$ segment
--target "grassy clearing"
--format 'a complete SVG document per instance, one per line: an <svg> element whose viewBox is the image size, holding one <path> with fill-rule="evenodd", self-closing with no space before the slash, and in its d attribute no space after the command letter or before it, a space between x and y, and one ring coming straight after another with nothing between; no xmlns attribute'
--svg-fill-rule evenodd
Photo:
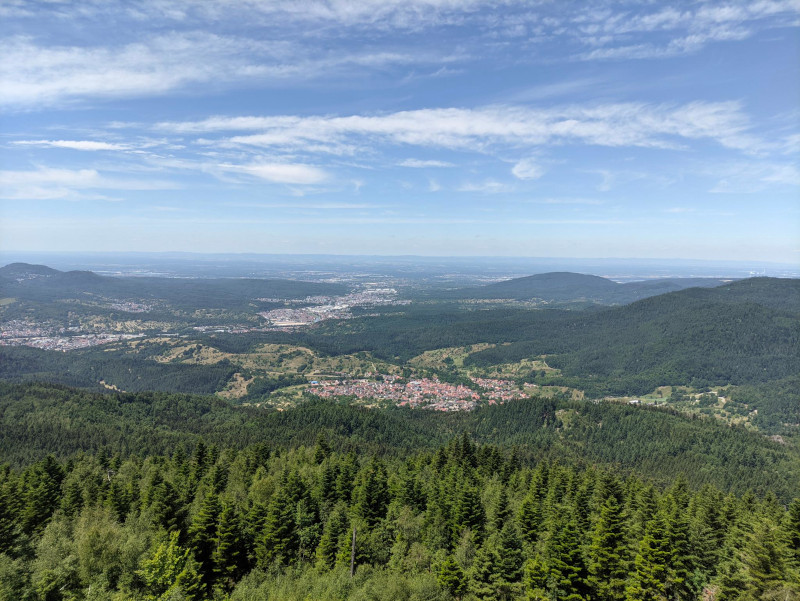
<svg viewBox="0 0 800 601"><path fill-rule="evenodd" d="M219 396L228 400L241 398L247 395L247 387L255 378L246 378L238 371L227 384L225 389L216 393Z"/></svg>
<svg viewBox="0 0 800 601"><path fill-rule="evenodd" d="M477 352L497 346L493 344L483 343L459 347L449 347L427 351L413 358L408 362L411 366L420 368L443 369L454 366L461 368L465 359L471 354Z"/></svg>

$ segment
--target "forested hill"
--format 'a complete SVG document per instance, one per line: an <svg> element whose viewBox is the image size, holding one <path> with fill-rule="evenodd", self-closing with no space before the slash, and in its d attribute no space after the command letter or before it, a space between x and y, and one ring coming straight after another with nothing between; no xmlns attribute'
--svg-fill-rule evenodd
<svg viewBox="0 0 800 601"><path fill-rule="evenodd" d="M648 297L693 287L710 287L722 284L723 280L712 278L667 278L621 284L599 276L567 272L551 272L507 280L484 286L460 289L435 293L441 298L450 300L461 299L502 299L525 300L536 299L549 302L562 303L583 301L601 304L624 304Z"/></svg>
<svg viewBox="0 0 800 601"><path fill-rule="evenodd" d="M534 399L453 416L403 410L378 412L317 400L284 412L234 408L215 399L158 393L94 395L65 388L0 385L0 598L24 601L89 599L215 601L371 599L377 601L486 601L526 599L708 599L707 590L717 591L722 599L795 599L800 553L800 480L798 451L737 428L666 412L625 406ZM349 575L353 543L355 575Z"/></svg>
<svg viewBox="0 0 800 601"><path fill-rule="evenodd" d="M20 466L40 459L50 452L63 459L81 451L105 451L122 456L169 453L178 446L192 447L200 438L223 447L239 448L262 443L289 449L312 444L320 432L324 432L335 449L401 457L435 447L467 431L479 442L517 449L520 461L531 462L545 459L601 465L637 472L663 483L684 472L693 486L708 484L740 494L751 488L761 494L771 491L787 501L800 489L800 456L795 446L781 445L742 428L730 428L711 419L695 419L670 411L615 404L546 399L532 399L456 414L400 409L377 411L315 399L285 411L235 407L213 397L156 393L122 394L96 394L59 386L36 384L14 385L0 383L0 465L6 461Z"/></svg>
<svg viewBox="0 0 800 601"><path fill-rule="evenodd" d="M107 298L141 300L152 299L165 301L175 306L235 309L257 298L278 298L301 299L311 295L329 295L346 294L348 288L344 285L276 279L242 279L238 278L200 279L188 279L157 277L116 277L102 276L89 271L74 271L62 272L45 266L14 263L0 268L0 292L3 296L42 302L76 298L85 299L87 295L97 295Z"/></svg>
<svg viewBox="0 0 800 601"><path fill-rule="evenodd" d="M701 386L763 382L800 374L800 281L759 278L734 283L711 289L691 289L642 300L626 306L588 314L564 314L560 320L543 328L533 325L512 344L499 346L471 355L466 363L477 365L490 365L514 361L531 356L548 355L548 363L563 370L566 375L599 381L607 392L644 392L660 385L692 384Z"/></svg>

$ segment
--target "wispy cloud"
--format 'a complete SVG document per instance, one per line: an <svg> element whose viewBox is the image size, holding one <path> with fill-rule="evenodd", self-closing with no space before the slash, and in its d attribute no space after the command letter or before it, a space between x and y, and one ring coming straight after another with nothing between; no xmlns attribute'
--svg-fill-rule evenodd
<svg viewBox="0 0 800 601"><path fill-rule="evenodd" d="M438 160L406 159L398 163L399 166L413 168L439 168L454 167L455 165L450 162Z"/></svg>
<svg viewBox="0 0 800 601"><path fill-rule="evenodd" d="M800 169L793 164L763 162L759 163L735 163L707 169L704 174L718 179L717 183L710 189L710 193L753 193L762 191L769 188L792 188L797 189L800 185Z"/></svg>
<svg viewBox="0 0 800 601"><path fill-rule="evenodd" d="M577 35L584 44L593 48L580 54L578 58L588 60L665 58L694 53L712 43L744 40L765 29L798 25L800 6L795 0L774 0L740 1L732 0L724 4L706 3L674 3L669 6L653 4L644 8L621 4L583 12L573 19ZM631 43L631 36L638 36L643 41Z"/></svg>
<svg viewBox="0 0 800 601"><path fill-rule="evenodd" d="M384 140L397 144L483 151L496 144L526 147L550 144L580 143L603 146L669 148L680 148L689 140L709 139L729 148L756 151L762 144L750 131L749 121L739 102L694 102L681 105L626 103L594 105L571 105L542 109L513 105L498 105L472 109L458 108L432 108L378 115L324 116L214 117L200 121L157 124L157 129L179 133L209 133L247 130L260 132L226 138L216 143L262 147L296 147L311 146L322 151L340 152L342 148L357 148L365 139Z"/></svg>
<svg viewBox="0 0 800 601"><path fill-rule="evenodd" d="M526 180L539 179L545 172L545 170L535 159L525 158L516 163L512 169L512 174L519 179Z"/></svg>
<svg viewBox="0 0 800 601"><path fill-rule="evenodd" d="M189 31L148 37L141 41L120 45L88 46L44 46L30 38L19 36L0 40L0 54L3 58L0 73L0 105L29 109L38 106L89 98L141 97L165 94L193 84L202 84L218 88L237 81L259 82L264 85L273 85L277 82L331 76L349 68L374 69L393 64L423 63L442 59L386 50L344 51L332 54L305 48L294 41L262 41L239 36L233 37L198 31Z"/></svg>
<svg viewBox="0 0 800 601"><path fill-rule="evenodd" d="M457 191L464 192L474 192L486 194L497 194L511 191L512 187L504 183L493 180L488 180L481 182L467 182L458 187Z"/></svg>
<svg viewBox="0 0 800 601"><path fill-rule="evenodd" d="M113 177L102 174L94 169L80 169L76 170L44 167L40 167L34 170L0 171L0 198L15 200L74 199L82 197L81 191L93 189L116 190L148 190L173 189L178 187L174 182L149 179L145 180Z"/></svg>
<svg viewBox="0 0 800 601"><path fill-rule="evenodd" d="M121 151L130 149L128 145L104 142L83 140L22 140L12 142L12 144L19 145L72 149L83 151Z"/></svg>
<svg viewBox="0 0 800 601"><path fill-rule="evenodd" d="M269 182L291 184L317 184L325 181L328 177L327 173L321 169L313 166L302 164L276 163L254 163L242 165L224 164L219 165L219 169L225 172L243 173Z"/></svg>
<svg viewBox="0 0 800 601"><path fill-rule="evenodd" d="M88 0L81 2L4 3L0 15L26 24L39 23L43 30L67 32L47 43L31 36L11 36L0 40L0 105L28 109L85 99L141 97L166 94L200 84L218 89L238 84L273 86L296 80L327 79L346 72L361 73L400 66L411 68L411 74L397 79L409 84L418 80L417 72L431 73L425 77L461 73L468 60L476 60L467 49L480 47L480 54L520 59L507 53L522 39L542 46L548 51L534 53L523 60L550 60L556 48L570 48L572 60L653 59L694 53L710 44L743 40L762 30L799 26L800 8L796 0L730 0L723 4L683 2L669 4L630 1L585 3L577 9L569 4L515 0L310 0L299 3L291 0L227 0L223 2ZM591 85L591 77L544 85L518 93L515 103L558 96ZM95 45L73 43L98 23L111 23L119 38L99 37ZM448 34L435 44L420 44L415 35L439 27ZM375 30L387 34L384 43L375 43ZM153 27L153 23L166 24L163 29Z"/></svg>

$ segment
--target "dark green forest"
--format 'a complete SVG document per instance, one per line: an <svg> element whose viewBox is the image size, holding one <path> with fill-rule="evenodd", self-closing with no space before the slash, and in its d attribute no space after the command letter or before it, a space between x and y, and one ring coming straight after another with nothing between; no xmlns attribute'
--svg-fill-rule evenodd
<svg viewBox="0 0 800 601"><path fill-rule="evenodd" d="M197 440L192 445L176 444L169 453L120 455L102 448L95 453L78 453L60 461L51 455L22 468L0 468L0 598L23 600L99 599L132 600L276 599L473 600L517 599L626 600L663 599L795 599L800 593L800 499L785 505L773 493L736 495L710 485L694 489L680 475L664 486L647 477L596 466L547 459L526 463L515 451L488 444L476 444L465 434L442 446L395 456L354 449L347 453L333 448L323 432L314 444L288 448L267 442L234 449Z"/></svg>
<svg viewBox="0 0 800 601"><path fill-rule="evenodd" d="M666 409L554 399L533 399L482 408L472 412L445 413L396 408L377 411L314 398L288 411L251 407L237 407L215 397L156 392L99 394L58 386L34 384L14 385L0 383L0 457L16 467L43 459L48 453L63 460L81 451L96 452L102 450L123 456L169 453L177 445L194 445L199 438L221 447L241 449L249 445L268 443L290 448L312 445L319 432L325 432L332 447L342 452L362 452L382 456L404 457L421 450L432 450L467 432L478 442L516 451L519 458L529 464L543 460L561 460L581 465L601 465L627 473L635 470L663 484L684 473L692 487L708 485L741 494L750 489L761 495L770 492L787 503L800 488L800 453L794 445L782 445L743 428L729 427L710 418L691 417Z"/></svg>

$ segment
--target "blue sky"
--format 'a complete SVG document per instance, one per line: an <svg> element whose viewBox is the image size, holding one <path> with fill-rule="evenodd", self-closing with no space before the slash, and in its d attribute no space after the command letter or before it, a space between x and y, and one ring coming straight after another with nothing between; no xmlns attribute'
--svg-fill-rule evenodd
<svg viewBox="0 0 800 601"><path fill-rule="evenodd" d="M156 251L689 258L800 262L800 4L797 0L564 2L461 0L276 0L4 1L0 9L0 250L79 251Z"/></svg>

